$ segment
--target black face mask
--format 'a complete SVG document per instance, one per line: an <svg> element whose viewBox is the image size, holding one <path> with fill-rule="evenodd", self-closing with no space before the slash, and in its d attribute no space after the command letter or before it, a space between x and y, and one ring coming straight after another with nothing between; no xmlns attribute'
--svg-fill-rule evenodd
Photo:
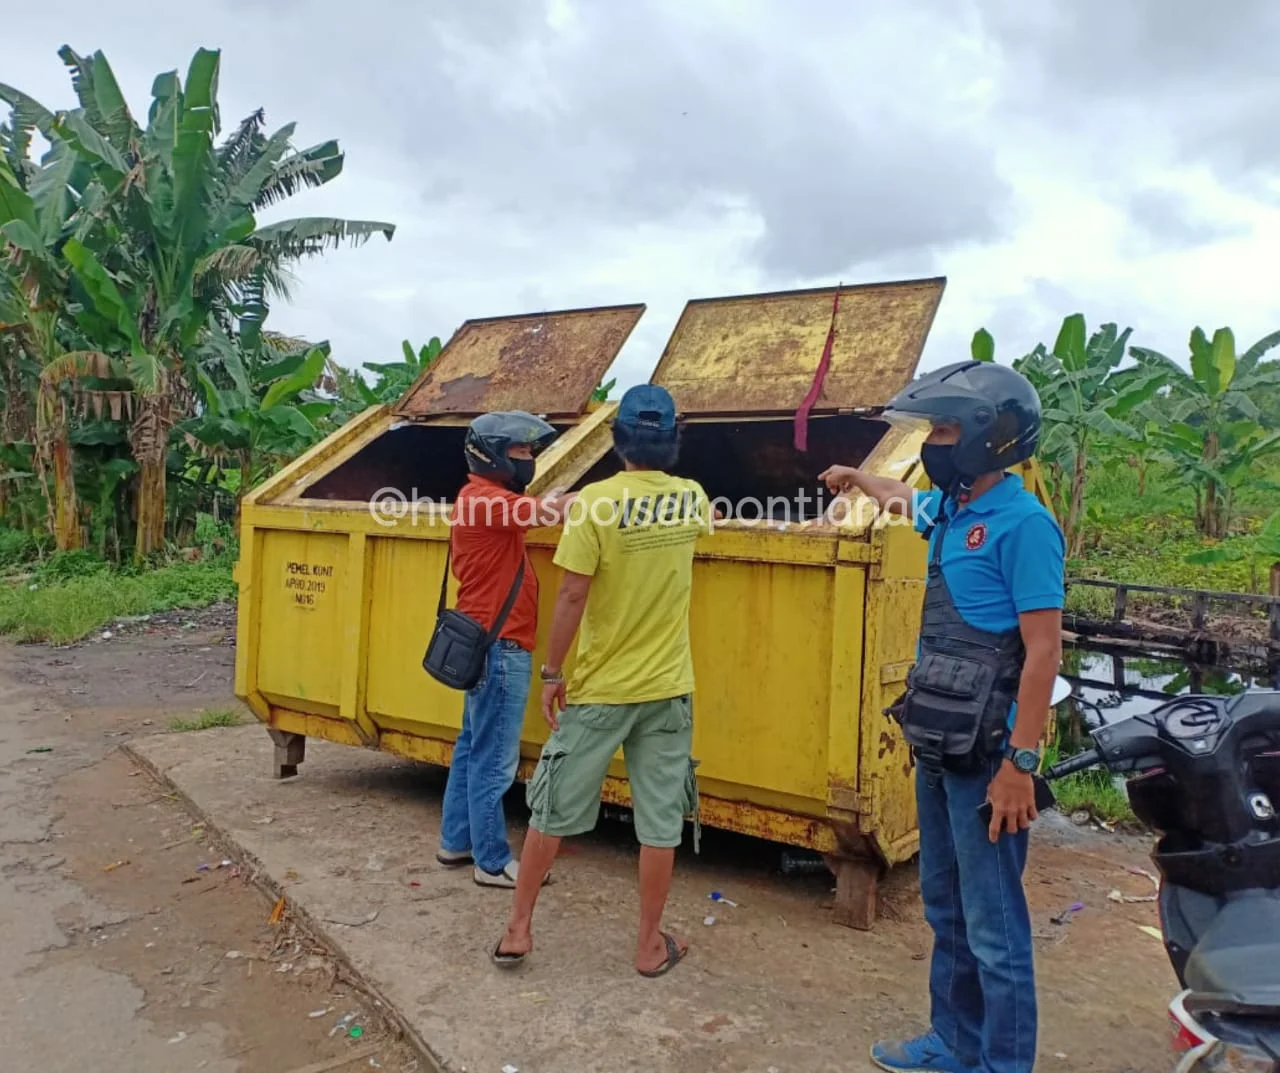
<svg viewBox="0 0 1280 1073"><path fill-rule="evenodd" d="M951 493L960 477L954 461L955 444L926 444L921 447L921 460L926 474L935 485L945 493Z"/></svg>
<svg viewBox="0 0 1280 1073"><path fill-rule="evenodd" d="M531 459L509 459L514 472L511 484L514 491L523 492L532 480L535 472L535 462Z"/></svg>

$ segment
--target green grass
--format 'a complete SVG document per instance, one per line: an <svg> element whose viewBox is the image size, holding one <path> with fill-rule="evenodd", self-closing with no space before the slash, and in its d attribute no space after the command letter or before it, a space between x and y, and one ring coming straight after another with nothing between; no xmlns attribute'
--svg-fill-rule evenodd
<svg viewBox="0 0 1280 1073"><path fill-rule="evenodd" d="M1071 573L1133 583L1174 587L1249 591L1250 578L1246 564L1238 561L1194 566L1185 561L1187 555L1213 545L1196 534L1191 519L1174 516L1158 515L1126 520L1091 531L1087 538L1089 544L1080 560L1071 564ZM1225 546L1242 542L1243 535L1234 535L1221 542ZM1257 522L1250 518L1246 525L1256 528Z"/></svg>
<svg viewBox="0 0 1280 1073"><path fill-rule="evenodd" d="M1086 809L1094 818L1110 823L1135 821L1125 792L1116 786L1110 773L1100 769L1079 772L1051 783L1061 813L1068 815ZM1044 763L1046 769L1060 759L1056 743L1047 748Z"/></svg>
<svg viewBox="0 0 1280 1073"><path fill-rule="evenodd" d="M233 598L236 590L231 575L233 556L227 555L192 563L178 562L137 573L114 571L100 565L91 569L83 562L68 576L54 576L48 580L40 570L33 579L8 585L0 584L0 633L22 642L73 643L120 617L154 613L179 608L196 608Z"/></svg>
<svg viewBox="0 0 1280 1073"><path fill-rule="evenodd" d="M1153 465L1143 497L1138 495L1136 471L1127 467L1091 468L1087 491L1088 519L1085 529L1085 547L1081 558L1069 564L1068 575L1158 586L1245 592L1266 583L1266 577L1252 578L1244 561L1192 566L1185 561L1187 555L1214 544L1195 533L1192 490L1168 473ZM1238 497L1232 535L1221 543L1225 546L1241 543L1247 533L1255 532L1275 506L1276 495L1245 488ZM1111 592L1086 588L1073 590L1069 598L1069 609L1092 613L1109 612L1114 598ZM1265 474L1273 481L1277 475Z"/></svg>
<svg viewBox="0 0 1280 1073"><path fill-rule="evenodd" d="M221 727L232 727L241 725L244 721L239 710L228 708L210 708L202 711L195 719L175 718L170 722L170 729L175 732L198 731Z"/></svg>

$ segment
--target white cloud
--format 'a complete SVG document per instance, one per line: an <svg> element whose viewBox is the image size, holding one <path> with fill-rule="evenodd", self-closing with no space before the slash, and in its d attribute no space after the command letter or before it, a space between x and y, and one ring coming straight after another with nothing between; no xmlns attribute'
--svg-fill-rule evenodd
<svg viewBox="0 0 1280 1073"><path fill-rule="evenodd" d="M1267 55L1278 8L1262 0L1236 0L1229 21L1197 0L1060 0L1032 6L1017 0L814 0L803 9L753 0L696 3L481 0L465 4L210 1L196 30L158 0L129 0L111 9L72 0L7 15L5 79L55 106L70 103L70 83L55 53L64 38L81 51L104 48L137 112L144 113L153 74L185 65L197 45L221 45L223 122L264 106L271 125L297 120L299 144L338 137L348 157L343 177L279 210L394 221L397 235L302 266L293 306L272 313L276 328L330 341L345 364L396 358L401 338L446 337L465 318L618 302L644 301L650 307L614 371L623 385L646 377L687 298L945 273L950 279L924 364L964 357L974 328L990 326L1005 357L1052 338L1066 313L1134 325L1140 341L1181 356L1190 326L1230 324L1249 341L1280 324L1272 252L1280 239L1280 154L1270 120L1280 87Z"/></svg>

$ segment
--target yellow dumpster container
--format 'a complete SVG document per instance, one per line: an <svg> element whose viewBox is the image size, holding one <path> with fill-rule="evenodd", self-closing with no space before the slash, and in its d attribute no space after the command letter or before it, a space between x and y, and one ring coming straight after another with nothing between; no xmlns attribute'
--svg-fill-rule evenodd
<svg viewBox="0 0 1280 1073"><path fill-rule="evenodd" d="M927 487L918 458L920 441L877 420L877 411L912 378L944 286L938 279L855 287L832 289L689 302L651 378L671 390L686 421L678 471L699 480L730 517L697 544L691 624L696 674L694 745L703 824L831 854L837 867L836 920L863 928L874 921L876 884L885 867L912 857L918 846L910 754L884 709L900 692L914 656L925 566L924 542L906 525L888 523L861 500L837 523L821 514L830 501L815 475L836 461ZM608 422L614 404L588 409L590 390L621 347L643 306L468 322L399 405L367 412L247 497L242 516L237 691L273 733L278 774L295 774L308 735L447 765L461 718L461 697L430 680L419 664L433 621L447 535L447 501L464 481L461 431L476 412L517 407L547 414L563 434L541 458L532 491L581 485L617 471ZM545 633L558 585L554 529L530 534ZM808 452L794 449L794 412L811 387L834 323L830 360L808 419ZM534 690L526 714L520 775L526 778L547 735ZM380 489L408 482L436 502L371 511ZM606 801L629 803L620 756L605 787ZM1033 462L1022 478L1043 495ZM536 359L525 347L539 335Z"/></svg>

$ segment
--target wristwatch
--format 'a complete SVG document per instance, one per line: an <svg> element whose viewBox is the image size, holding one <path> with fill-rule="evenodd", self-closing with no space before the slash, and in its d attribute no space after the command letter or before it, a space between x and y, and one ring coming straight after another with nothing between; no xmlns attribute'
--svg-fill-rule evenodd
<svg viewBox="0 0 1280 1073"><path fill-rule="evenodd" d="M563 681L563 671L551 672L544 664L540 670L540 676L543 683L550 684L557 684Z"/></svg>
<svg viewBox="0 0 1280 1073"><path fill-rule="evenodd" d="M1025 749L1015 748L1011 745L1007 745L1004 751L1005 758L1009 760L1018 771L1025 774L1033 774L1040 768L1041 756L1039 749Z"/></svg>

